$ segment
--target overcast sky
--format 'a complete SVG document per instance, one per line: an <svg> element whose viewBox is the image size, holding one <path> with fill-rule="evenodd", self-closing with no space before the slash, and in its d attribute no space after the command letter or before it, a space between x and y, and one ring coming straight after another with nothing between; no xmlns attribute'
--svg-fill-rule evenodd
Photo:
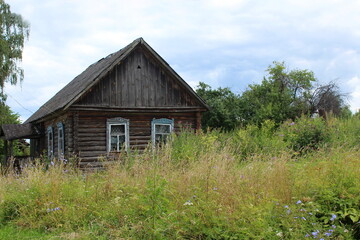
<svg viewBox="0 0 360 240"><path fill-rule="evenodd" d="M242 93L250 83L259 83L266 74L265 70L274 61L284 61L290 69L311 69L319 81L323 83L336 80L344 93L349 93L349 103L353 111L360 109L360 1L320 0L261 0L255 1L241 0L237 1L227 0L100 0L5 0L11 7L12 11L22 15L31 25L29 40L25 44L22 65L26 75L21 86L6 86L5 92L8 93L8 103L14 111L20 113L22 121L26 119L59 90L90 65L105 56L122 48L140 36L170 64L177 73L194 88L200 82L204 82L214 87L230 87L235 93Z"/></svg>

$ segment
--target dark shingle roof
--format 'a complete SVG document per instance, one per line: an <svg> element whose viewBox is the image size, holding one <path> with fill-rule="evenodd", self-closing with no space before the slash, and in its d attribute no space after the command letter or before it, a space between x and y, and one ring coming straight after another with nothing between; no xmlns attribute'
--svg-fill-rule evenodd
<svg viewBox="0 0 360 240"><path fill-rule="evenodd" d="M111 54L105 58L101 59L97 62L91 65L84 71L69 83L63 88L53 97L42 106L31 116L24 122L26 123L33 122L54 112L65 107L71 102L80 94L89 87L93 85L92 83L96 81L99 77L111 67L114 62L116 62L126 55L133 48L139 43L144 40L140 38L134 41L130 44L124 48L115 53Z"/></svg>
<svg viewBox="0 0 360 240"><path fill-rule="evenodd" d="M58 110L65 109L73 103L84 93L106 74L110 70L120 61L126 57L138 44L142 44L155 54L155 55L177 78L202 104L206 108L208 108L206 104L191 88L166 62L166 61L159 56L142 38L138 38L128 45L122 49L106 57L91 65L84 71L69 83L63 88L53 97L42 106L31 116L24 122L27 123L33 122L53 113Z"/></svg>
<svg viewBox="0 0 360 240"><path fill-rule="evenodd" d="M1 125L0 133L0 137L4 137L7 140L11 140L23 138L37 137L41 134L39 130L34 126L32 124L28 123L29 124L5 124Z"/></svg>

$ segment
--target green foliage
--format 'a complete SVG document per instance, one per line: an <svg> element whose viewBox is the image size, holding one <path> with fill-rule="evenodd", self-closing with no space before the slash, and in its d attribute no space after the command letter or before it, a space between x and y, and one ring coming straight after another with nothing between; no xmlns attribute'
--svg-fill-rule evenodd
<svg viewBox="0 0 360 240"><path fill-rule="evenodd" d="M229 139L227 140L227 144L231 145L238 160L245 160L261 152L262 153L275 156L281 152L286 151L286 146L282 140L281 136L275 134L276 128L274 121L267 120L260 126L250 124L243 128L236 129L231 133L229 133Z"/></svg>
<svg viewBox="0 0 360 240"><path fill-rule="evenodd" d="M308 100L310 96L310 90L315 79L313 72L306 70L287 70L284 63L275 62L267 69L268 77L263 79L262 84L254 84L249 86L249 90L245 91L241 97L241 104L242 108L241 115L245 123L261 125L265 120L273 120L278 126L287 119L293 119L298 116L309 111Z"/></svg>
<svg viewBox="0 0 360 240"><path fill-rule="evenodd" d="M8 225L9 226L6 226L0 227L0 239L5 240L24 239L38 239L36 240L54 239L55 237L54 235L43 233L45 232L30 229L30 230Z"/></svg>
<svg viewBox="0 0 360 240"><path fill-rule="evenodd" d="M215 90L208 85L204 83L200 82L196 90L197 94L206 102L211 109L207 112L203 113L202 126L204 130L218 128L227 131L231 130L238 126L240 122L239 107L239 96L235 94L228 88L219 88Z"/></svg>
<svg viewBox="0 0 360 240"><path fill-rule="evenodd" d="M330 118L326 124L320 119L302 117L290 125L288 121L278 129L273 121L267 120L260 126L252 125L229 132L214 131L194 134L186 131L172 138L172 142L155 151L151 147L142 154L132 153L123 156L122 161L110 163L105 171L87 172L75 171L59 161L45 169L45 165L40 164L25 168L22 175L0 176L0 234L16 229L21 236L56 236L60 239L304 239L314 237L328 239L358 239L358 223L360 216L360 161L360 150L358 143L360 125L357 118L342 119ZM296 139L306 138L313 128L319 128L321 133L325 125L328 136L314 147L314 142L300 143L310 147L301 154L293 156L293 145L282 135L286 129L288 134L297 133Z"/></svg>
<svg viewBox="0 0 360 240"><path fill-rule="evenodd" d="M9 106L8 106L3 102L0 101L0 126L3 124L16 124L20 123L19 116L19 115L15 113L11 110ZM3 159L4 155L4 140L0 139L0 159ZM16 143L12 146L14 146L14 151L15 153L19 153L21 152L17 149L17 145Z"/></svg>
<svg viewBox="0 0 360 240"><path fill-rule="evenodd" d="M319 111L333 114L345 118L351 117L351 112L345 103L344 94L341 94L337 85L332 82L325 85L315 86L316 80L313 72L308 70L288 70L283 62L275 62L267 68L268 75L264 78L260 84L255 84L249 85L249 88L240 95L235 94L228 88L223 88L213 89L204 83L200 83L196 91L207 103L211 109L203 114L203 119L202 124L204 130L217 128L222 130L229 131L241 126L252 125L261 126L265 120L269 120L275 123L276 127L280 126L283 122L289 119L295 120L303 115L310 115Z"/></svg>
<svg viewBox="0 0 360 240"><path fill-rule="evenodd" d="M296 152L305 152L309 150L317 149L324 144L329 141L329 135L326 122L321 118L311 118L302 116L294 122L289 120L283 123L281 127L280 131L284 138L284 141Z"/></svg>
<svg viewBox="0 0 360 240"><path fill-rule="evenodd" d="M5 96L3 91L4 89L5 82L9 82L11 84L17 84L18 80L22 81L23 77L23 70L17 66L18 62L22 60L22 53L24 44L24 40L28 37L29 33L29 24L22 19L21 15L16 14L11 12L9 5L2 0L0 0L0 32L1 36L0 41L0 89L1 89L0 98L5 99Z"/></svg>

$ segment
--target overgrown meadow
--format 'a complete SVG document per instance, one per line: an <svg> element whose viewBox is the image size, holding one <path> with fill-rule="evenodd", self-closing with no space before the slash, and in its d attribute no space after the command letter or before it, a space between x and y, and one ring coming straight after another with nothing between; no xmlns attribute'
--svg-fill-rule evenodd
<svg viewBox="0 0 360 240"><path fill-rule="evenodd" d="M293 122L289 121L276 128L272 121L265 121L261 127L252 125L226 133L214 131L194 134L186 131L172 138L172 142L155 151L151 147L142 154L132 153L121 156L118 161L107 165L106 169L98 172L84 172L61 162L47 164L39 160L36 165L27 166L20 175L12 172L0 178L0 239L7 239L360 239L360 119L356 117L345 119L330 118L326 121L303 117Z"/></svg>

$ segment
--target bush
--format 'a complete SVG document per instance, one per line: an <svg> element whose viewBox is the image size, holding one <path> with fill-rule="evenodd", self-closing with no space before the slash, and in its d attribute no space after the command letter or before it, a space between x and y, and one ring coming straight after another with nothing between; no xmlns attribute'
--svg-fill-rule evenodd
<svg viewBox="0 0 360 240"><path fill-rule="evenodd" d="M281 137L276 134L276 126L274 121L270 120L266 120L266 121L262 123L261 127L252 124L248 125L244 128L240 128L226 135L228 143L230 142L231 147L235 154L237 159L241 160L245 160L255 155L270 155L275 156L281 153L286 150L286 146L284 145Z"/></svg>
<svg viewBox="0 0 360 240"><path fill-rule="evenodd" d="M309 150L313 150L317 149L329 141L329 133L327 130L327 125L325 121L321 118L311 118L303 116L295 121L296 122L289 120L283 123L280 128L280 133L283 137L283 139L288 146L293 150L301 153L306 152Z"/></svg>

